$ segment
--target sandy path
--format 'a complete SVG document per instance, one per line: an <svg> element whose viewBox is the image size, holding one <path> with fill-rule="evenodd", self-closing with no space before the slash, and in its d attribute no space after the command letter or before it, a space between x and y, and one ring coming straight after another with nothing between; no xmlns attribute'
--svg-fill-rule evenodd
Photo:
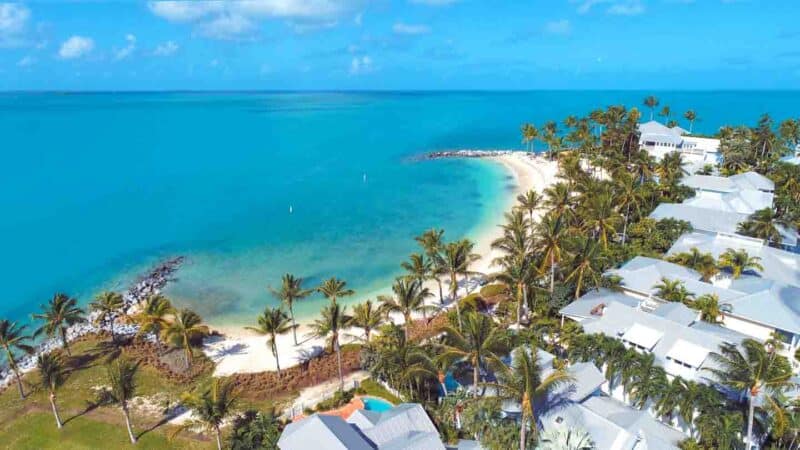
<svg viewBox="0 0 800 450"><path fill-rule="evenodd" d="M205 344L204 351L216 364L215 376L224 376L236 373L247 373L277 370L275 359L266 343L266 337L257 335L242 328L230 327L216 327L225 337L211 340ZM532 189L541 193L545 188L555 182L557 171L556 163L548 161L543 157L534 157L521 152L512 154L487 158L504 166L515 179L516 187L511 195L501 200L506 202L504 210L510 210L516 201L517 195ZM295 347L291 333L278 337L277 342L281 368L284 369L299 364L304 355L320 353L324 347L324 340L310 336L310 330L307 324L314 319L308 319L306 323L301 323L298 332L299 345ZM489 228L477 238L475 252L481 255L481 259L472 266L472 270L483 273L492 272L491 261L500 254L491 248L491 242L501 235L501 230L498 226ZM355 341L362 333L360 329L353 328L345 331L342 341L346 343ZM438 305L438 287L432 280L428 287L435 295L428 302L433 305ZM477 286L479 280L472 280L468 285L459 287L460 294L464 294L464 289L471 291ZM395 314L390 317L397 324L403 324L402 316ZM498 216L496 224L500 225L504 219ZM447 292L447 282L443 282L443 289Z"/></svg>

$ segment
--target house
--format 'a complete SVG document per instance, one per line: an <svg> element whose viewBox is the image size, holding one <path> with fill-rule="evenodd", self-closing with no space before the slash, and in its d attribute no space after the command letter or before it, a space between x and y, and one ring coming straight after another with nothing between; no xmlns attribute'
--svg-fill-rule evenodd
<svg viewBox="0 0 800 450"><path fill-rule="evenodd" d="M408 403L398 405L384 412L357 410L346 421L339 416L316 414L289 425L285 428L278 442L278 449L283 450L337 449L346 450L443 450L449 449L441 441L437 429L421 405ZM462 441L454 450L473 449L480 449L471 441Z"/></svg>
<svg viewBox="0 0 800 450"><path fill-rule="evenodd" d="M720 158L719 149L720 143L719 139L702 138L690 136L688 131L679 127L668 127L656 121L649 121L638 126L640 134L639 144L641 148L647 151L657 160L661 160L665 154L672 152L679 152L685 165L684 167L690 174L702 169L706 164L716 164Z"/></svg>
<svg viewBox="0 0 800 450"><path fill-rule="evenodd" d="M705 175L691 175L683 179L681 183L695 190L695 196L683 202L684 204L711 209L750 215L758 210L772 207L774 198L774 183L766 177L754 172L749 172L729 177L725 177Z"/></svg>
<svg viewBox="0 0 800 450"><path fill-rule="evenodd" d="M800 145L797 145L791 155L786 156L781 158L781 161L785 162L789 164L798 165L800 165Z"/></svg>

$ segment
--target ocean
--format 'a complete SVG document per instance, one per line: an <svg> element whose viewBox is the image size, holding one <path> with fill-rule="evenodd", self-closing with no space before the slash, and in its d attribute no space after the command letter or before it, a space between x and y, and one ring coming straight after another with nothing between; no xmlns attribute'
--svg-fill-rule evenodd
<svg viewBox="0 0 800 450"><path fill-rule="evenodd" d="M24 321L56 292L66 292L86 303L104 288L122 290L137 275L162 258L184 254L188 260L166 292L179 305L193 308L215 326L249 324L265 306L277 304L266 288L278 285L285 271L306 278L310 288L331 275L344 279L358 292L353 301L373 296L401 273L400 264L417 247L412 238L430 227L445 228L447 240L477 236L499 223L512 181L501 166L483 161L461 160L418 161L414 157L430 151L457 148L520 148L519 125L526 120L537 124L611 104L641 105L645 91L536 91L528 92L179 93L0 93L0 131L3 161L0 165L0 283L3 287L0 317ZM754 123L764 111L779 119L800 116L800 92L654 92L679 115L690 107L700 115L694 131L711 133L724 124ZM317 312L324 301L316 295L298 304L296 314L307 317Z"/></svg>

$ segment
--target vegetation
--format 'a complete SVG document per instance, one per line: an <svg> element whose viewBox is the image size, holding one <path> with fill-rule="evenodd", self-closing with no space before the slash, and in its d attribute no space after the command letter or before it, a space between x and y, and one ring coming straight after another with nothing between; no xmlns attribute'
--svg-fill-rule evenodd
<svg viewBox="0 0 800 450"><path fill-rule="evenodd" d="M16 323L3 319L0 322L0 346L4 350L6 362L14 375L18 389L20 398L25 399L25 394L20 371L15 359L14 351L20 351L26 354L33 353L33 347L25 343L30 341L31 337L25 334L26 326L20 326Z"/></svg>
<svg viewBox="0 0 800 450"><path fill-rule="evenodd" d="M58 293L52 298L48 304L41 306L42 313L33 315L33 318L45 322L33 335L38 336L44 334L50 337L58 336L64 349L71 356L70 346L66 335L68 327L84 321L84 311L77 306L77 300L62 293Z"/></svg>
<svg viewBox="0 0 800 450"><path fill-rule="evenodd" d="M234 390L234 385L229 381L218 378L214 378L207 387L198 392L188 393L183 396L183 402L194 413L195 419L187 423L184 428L199 426L203 428L208 432L213 434L216 440L218 450L222 450L222 432L221 427L224 421L233 413L237 400Z"/></svg>
<svg viewBox="0 0 800 450"><path fill-rule="evenodd" d="M291 321L291 327L293 334L294 344L298 345L296 329L297 331L293 310L294 303L305 298L310 295L312 291L303 288L303 279L287 273L282 276L281 287L277 290L270 290L276 298L277 298L288 308Z"/></svg>
<svg viewBox="0 0 800 450"><path fill-rule="evenodd" d="M276 367L279 377L281 373L280 366L277 343L277 336L287 333L295 327L290 322L290 318L279 308L271 308L267 307L264 311L258 318L258 327L246 327L250 330L262 335L268 336L267 342L276 361Z"/></svg>
<svg viewBox="0 0 800 450"><path fill-rule="evenodd" d="M114 332L114 324L116 319L125 304L121 294L114 292L107 291L98 295L93 302L89 304L90 311L96 313L95 324L101 326L108 326L110 331L113 342L116 342L116 336Z"/></svg>
<svg viewBox="0 0 800 450"><path fill-rule="evenodd" d="M209 331L208 327L202 324L202 318L196 313L187 309L182 309L176 313L173 319L163 331L165 338L175 346L183 349L185 356L185 361L187 368L191 366L192 361L194 357L194 348L198 346L202 343L202 338L208 335Z"/></svg>

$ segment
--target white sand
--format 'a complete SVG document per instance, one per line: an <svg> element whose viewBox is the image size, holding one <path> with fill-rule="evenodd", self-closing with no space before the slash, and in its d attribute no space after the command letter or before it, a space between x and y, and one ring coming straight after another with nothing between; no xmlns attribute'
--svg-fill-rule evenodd
<svg viewBox="0 0 800 450"><path fill-rule="evenodd" d="M276 370L275 358L266 342L267 338L256 334L243 328L225 327L215 327L226 337L208 341L204 347L205 353L216 363L215 376L225 376L235 373L249 373ZM505 210L510 210L515 203L517 195L532 189L540 193L547 187L556 182L557 164L542 157L535 157L522 152L512 154L487 158L503 165L514 176L516 188L505 200ZM310 331L307 325L313 319L309 318L298 330L299 345L295 347L291 333L278 337L277 342L281 368L285 369L299 364L303 353L320 353L325 345L323 340L308 336ZM500 254L491 248L491 242L501 235L500 225L503 221L503 217L497 217L498 226L486 230L476 241L475 252L482 257L470 269L485 274L492 272L491 261ZM353 328L343 333L342 344L355 341L355 336L362 336L363 332L359 329ZM435 282L430 282L429 288L435 295L428 302L433 305L438 305L438 288ZM474 279L459 288L461 292L473 290L479 284L479 279ZM403 317L394 313L390 319L397 324L403 324ZM443 289L448 292L446 280Z"/></svg>

